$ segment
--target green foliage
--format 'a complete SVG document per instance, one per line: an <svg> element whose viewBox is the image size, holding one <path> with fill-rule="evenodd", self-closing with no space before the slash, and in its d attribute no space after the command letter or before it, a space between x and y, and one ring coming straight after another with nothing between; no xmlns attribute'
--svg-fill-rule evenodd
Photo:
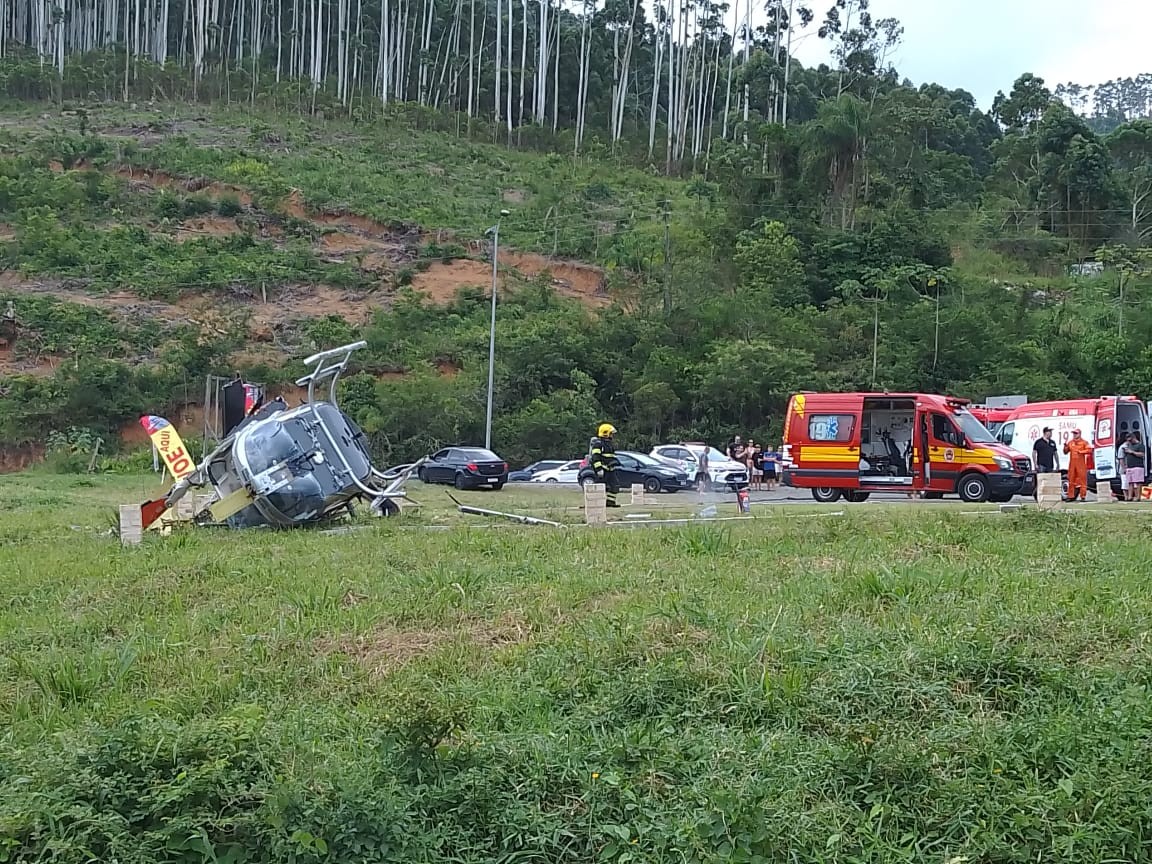
<svg viewBox="0 0 1152 864"><path fill-rule="evenodd" d="M180 362L154 365L128 364L121 360L87 357L82 362L61 364L51 377L14 376L3 379L4 398L0 400L0 439L11 446L32 442L42 443L54 432L61 432L73 426L89 429L103 437L111 450L121 426L145 413L166 413L182 398L189 381L200 379L211 370L210 359L221 355L220 345L208 344L199 347L199 353L178 350L169 355Z"/></svg>
<svg viewBox="0 0 1152 864"><path fill-rule="evenodd" d="M78 474L85 471L95 449L102 440L93 430L73 427L63 430L55 430L48 435L45 443L46 455L46 468L54 473L63 474Z"/></svg>
<svg viewBox="0 0 1152 864"><path fill-rule="evenodd" d="M740 302L748 308L767 307L786 309L807 304L812 300L805 290L803 269L799 259L799 245L795 238L787 234L787 228L780 222L766 222L760 232L744 231L737 238L734 258L742 279L742 286L747 293L740 296Z"/></svg>
<svg viewBox="0 0 1152 864"><path fill-rule="evenodd" d="M357 334L350 324L342 317L335 315L328 315L321 319L315 319L308 324L308 333L312 343L316 350L321 351L348 344L356 340Z"/></svg>
<svg viewBox="0 0 1152 864"><path fill-rule="evenodd" d="M299 245L276 246L243 233L227 237L201 237L181 242L140 227L119 226L106 230L77 226L67 227L48 208L32 208L19 213L16 237L0 254L0 261L31 274L52 274L86 279L94 289L130 289L145 297L156 296L174 298L181 294L217 290L233 284L275 284L291 280L314 279L342 285L357 285L361 277L351 266L324 264L309 249ZM184 201L179 215L204 212L213 205L206 199L188 209L191 198Z"/></svg>
<svg viewBox="0 0 1152 864"><path fill-rule="evenodd" d="M0 158L0 217L10 219L32 208L46 208L66 218L105 212L123 204L123 199L118 184L105 173L92 169L59 173L50 170L45 159L27 155L16 158Z"/></svg>

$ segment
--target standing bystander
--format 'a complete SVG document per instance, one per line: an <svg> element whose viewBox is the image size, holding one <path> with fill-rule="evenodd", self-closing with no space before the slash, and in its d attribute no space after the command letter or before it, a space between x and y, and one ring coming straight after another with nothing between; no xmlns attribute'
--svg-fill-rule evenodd
<svg viewBox="0 0 1152 864"><path fill-rule="evenodd" d="M1092 450L1091 444L1084 440L1079 429L1073 429L1071 438L1063 446L1064 453L1069 455L1068 478L1068 494L1064 500L1068 502L1075 501L1079 494L1079 500L1087 501L1087 476L1088 460Z"/></svg>
<svg viewBox="0 0 1152 864"><path fill-rule="evenodd" d="M1138 433L1133 432L1128 437L1121 449L1123 460L1123 468L1128 487L1126 501L1139 501L1145 481L1145 449Z"/></svg>
<svg viewBox="0 0 1152 864"><path fill-rule="evenodd" d="M1054 473L1057 469L1057 445L1052 439L1052 428L1044 427L1042 431L1042 436L1036 440L1033 450L1034 459L1038 473Z"/></svg>

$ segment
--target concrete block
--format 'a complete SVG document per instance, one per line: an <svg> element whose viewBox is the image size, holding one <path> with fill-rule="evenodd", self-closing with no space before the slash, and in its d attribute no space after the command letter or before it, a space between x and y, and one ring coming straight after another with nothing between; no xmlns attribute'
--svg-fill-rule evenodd
<svg viewBox="0 0 1152 864"><path fill-rule="evenodd" d="M138 545L142 542L143 530L141 509L139 505L119 505L120 538L122 545Z"/></svg>
<svg viewBox="0 0 1152 864"><path fill-rule="evenodd" d="M644 506L645 502L645 492L643 484L631 484L631 505Z"/></svg>
<svg viewBox="0 0 1152 864"><path fill-rule="evenodd" d="M1042 508L1054 508L1060 505L1063 493L1061 475L1054 473L1049 474L1041 474L1037 476L1037 505Z"/></svg>
<svg viewBox="0 0 1152 864"><path fill-rule="evenodd" d="M590 524L603 524L607 521L606 488L604 484L587 484L583 485L584 499L585 523Z"/></svg>

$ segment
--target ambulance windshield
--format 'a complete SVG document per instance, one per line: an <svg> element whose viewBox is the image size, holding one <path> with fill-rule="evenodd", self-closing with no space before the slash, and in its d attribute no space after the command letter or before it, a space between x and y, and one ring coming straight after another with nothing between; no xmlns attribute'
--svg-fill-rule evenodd
<svg viewBox="0 0 1152 864"><path fill-rule="evenodd" d="M954 416L967 439L974 444L982 444L997 443L997 439L967 410L962 409L954 411Z"/></svg>

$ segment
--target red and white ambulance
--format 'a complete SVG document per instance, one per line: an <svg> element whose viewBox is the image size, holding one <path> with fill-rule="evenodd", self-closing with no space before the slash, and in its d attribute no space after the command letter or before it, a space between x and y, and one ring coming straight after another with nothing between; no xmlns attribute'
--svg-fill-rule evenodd
<svg viewBox="0 0 1152 864"><path fill-rule="evenodd" d="M1120 490L1119 471L1116 466L1116 450L1131 432L1138 432L1147 452L1149 445L1149 419L1148 406L1136 396L1104 396L1095 398L1028 403L1015 408L1005 419L996 436L999 441L1019 451L1031 454L1036 440L1041 437L1043 428L1051 427L1057 448L1058 468L1066 475L1069 457L1063 453L1063 446L1072 436L1073 430L1079 429L1082 437L1094 446L1094 458L1089 466L1089 484L1094 485L1099 480L1111 480L1114 493Z"/></svg>

